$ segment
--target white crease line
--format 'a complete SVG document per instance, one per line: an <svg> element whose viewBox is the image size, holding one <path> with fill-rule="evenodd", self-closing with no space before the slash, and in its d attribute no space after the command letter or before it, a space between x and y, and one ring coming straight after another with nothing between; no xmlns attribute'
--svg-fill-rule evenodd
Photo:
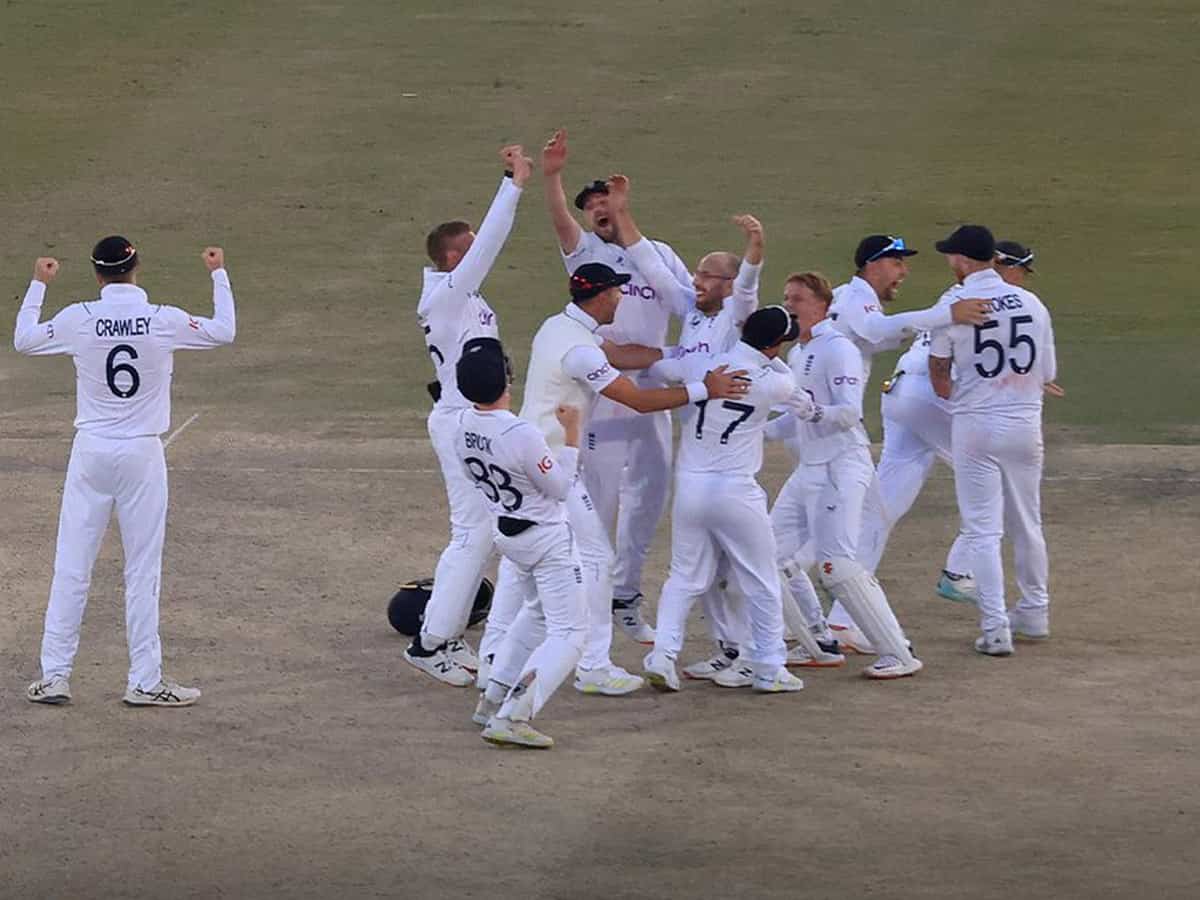
<svg viewBox="0 0 1200 900"><path fill-rule="evenodd" d="M163 443L164 448L168 447L174 440L200 416L200 412L196 412L166 438Z"/></svg>

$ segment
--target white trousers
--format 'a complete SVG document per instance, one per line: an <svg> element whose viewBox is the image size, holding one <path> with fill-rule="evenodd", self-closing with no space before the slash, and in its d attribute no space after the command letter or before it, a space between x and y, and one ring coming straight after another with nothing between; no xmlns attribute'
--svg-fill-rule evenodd
<svg viewBox="0 0 1200 900"><path fill-rule="evenodd" d="M908 380L927 375L903 375L893 391L883 396L882 409L884 428L883 446L877 472L879 488L878 497L869 491L864 509L858 560L866 571L874 574L883 555L892 528L911 508L929 476L936 459L952 466L951 414L937 403L927 383L917 385ZM960 530L946 558L945 569L962 575L970 571L965 538Z"/></svg>
<svg viewBox="0 0 1200 900"><path fill-rule="evenodd" d="M671 419L667 412L610 418L605 416L604 405L614 402L600 396L585 438L582 461L587 490L596 505L600 520L610 535L616 534L613 540L616 558L613 575L613 596L628 600L640 592L644 565L658 525L665 511L670 483L672 444Z"/></svg>
<svg viewBox="0 0 1200 900"><path fill-rule="evenodd" d="M435 570L433 589L425 611L421 631L422 645L431 649L463 633L486 567L494 551L493 532L494 520L481 493L466 475L454 447L460 410L438 405L427 418L428 431L443 474L450 512L450 540L440 557Z"/></svg>
<svg viewBox="0 0 1200 900"><path fill-rule="evenodd" d="M868 448L861 447L846 451L827 463L798 465L777 496L771 516L780 562L795 558L801 560L798 568L809 569L820 559L857 559L858 545L864 500L874 478L874 469ZM789 587L809 624L817 624L823 617L817 594L807 573L800 570L789 582ZM828 620L834 624L850 624L852 618L836 602Z"/></svg>
<svg viewBox="0 0 1200 900"><path fill-rule="evenodd" d="M60 514L54 568L41 651L42 677L71 674L80 636L93 567L115 506L123 546L127 642L130 659L128 686L149 690L161 681L162 650L159 635L159 593L168 496L166 464L161 440L155 436L118 440L77 432L69 459Z"/></svg>
<svg viewBox="0 0 1200 900"><path fill-rule="evenodd" d="M582 569L583 586L588 610L586 643L579 665L584 669L601 669L611 665L610 654L612 638L611 587L613 552L606 532L581 478L577 478L567 499L567 511L574 542ZM503 558L500 563L495 593L479 652L485 657L496 653L501 642L526 602L526 595L521 586L519 571L510 559Z"/></svg>
<svg viewBox="0 0 1200 900"><path fill-rule="evenodd" d="M728 559L730 579L744 600L749 621L749 639L741 649L744 658L765 674L772 672L786 660L779 576L765 492L751 475L677 472L672 517L672 554L670 571L659 602L655 649L676 659L683 645L687 619L693 603L713 585L722 553Z"/></svg>
<svg viewBox="0 0 1200 900"><path fill-rule="evenodd" d="M521 719L533 718L579 662L586 638L588 613L581 562L569 524L537 525L514 537L495 534L495 545L509 565L512 590L523 598L522 606L496 649L489 679L503 692L505 706L499 711L502 716Z"/></svg>
<svg viewBox="0 0 1200 900"><path fill-rule="evenodd" d="M1001 549L1006 524L1012 540L1018 587L1021 595L1017 607L1024 609L1045 609L1048 605L1048 558L1042 527L1040 508L1040 486L1043 462L1041 422L999 416L961 413L954 416L953 439L956 492L978 591L982 629L988 630L1007 624Z"/></svg>

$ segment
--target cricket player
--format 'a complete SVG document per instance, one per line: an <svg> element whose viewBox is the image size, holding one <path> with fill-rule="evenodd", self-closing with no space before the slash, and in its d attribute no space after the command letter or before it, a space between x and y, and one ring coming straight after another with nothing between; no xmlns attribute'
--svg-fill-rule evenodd
<svg viewBox="0 0 1200 900"><path fill-rule="evenodd" d="M621 288L632 280L629 274L618 273L602 263L586 263L573 272L569 284L571 300L563 312L546 320L534 336L520 417L538 426L555 454L564 446L564 430L555 413L559 406L575 406L583 409L583 430L586 435L592 408L600 395L644 414L713 399L737 398L745 394L747 384L723 366L699 374L684 387L642 388L620 373L605 359L597 329L612 322L624 300ZM575 688L586 694L622 695L639 689L644 681L610 662L612 628L610 607L613 549L582 479L576 480L567 499L568 520L579 548L589 612L587 641L576 673ZM518 573L507 559L500 566L497 588L481 648L485 657L494 653L524 601L515 587Z"/></svg>
<svg viewBox="0 0 1200 900"><path fill-rule="evenodd" d="M478 337L498 338L498 319L480 291L511 230L523 188L532 173L532 163L519 145L507 145L500 152L505 169L499 188L476 234L468 222L456 220L440 224L427 236L427 253L433 265L424 269L424 282L418 306L418 317L437 376L439 396L427 421L429 434L443 474L450 512L451 537L437 564L431 596L426 607L420 633L403 655L409 663L444 683L465 688L472 683L479 661L463 636L475 596L494 549L491 514L472 482L464 476L454 446L460 414L470 405L457 388L455 368L465 342Z"/></svg>
<svg viewBox="0 0 1200 900"><path fill-rule="evenodd" d="M710 358L730 350L740 341L742 324L758 306L758 290L764 250L764 232L761 224L753 215L736 215L733 220L744 232L747 244L743 258L726 251L712 251L700 259L690 284L680 283L651 242L643 237L630 209L630 181L625 175L610 176L608 205L619 235L636 265L659 296L664 298L683 322L677 345L659 348L604 343L607 358L619 369L645 369L662 359L695 355ZM714 656L683 668L685 677L706 680L733 664L746 637L744 605L726 593L728 561L722 556L716 583L703 596L705 610L718 648ZM680 409L681 422L689 419L694 411L690 406Z"/></svg>
<svg viewBox="0 0 1200 900"><path fill-rule="evenodd" d="M456 367L459 391L474 405L462 412L455 450L467 475L480 492L492 515L496 547L515 572L523 604L496 653L489 681L472 719L484 727L482 738L493 744L551 748L553 740L530 723L577 664L584 644L588 616L579 554L567 517L565 501L577 476L580 409L562 406L554 411L563 432L563 447L554 455L538 427L510 412L511 368L498 341L489 337L469 340Z"/></svg>
<svg viewBox="0 0 1200 900"><path fill-rule="evenodd" d="M180 707L193 705L202 692L164 679L159 631L159 601L168 494L166 468L161 434L169 428L174 351L208 349L232 343L236 330L234 299L221 247L207 247L202 254L213 283L214 318L195 317L176 307L152 303L137 282L138 252L126 237L108 236L97 243L90 256L100 289L99 299L70 304L46 322L40 319L46 288L59 272L58 260L40 257L15 322L14 348L27 355L68 354L76 368L76 432L68 464L59 521L54 568L41 651L42 677L28 686L27 699L38 703L59 704L71 701L70 683L93 566L115 507L125 558L126 633L130 660L124 703L135 706Z"/></svg>
<svg viewBox="0 0 1200 900"><path fill-rule="evenodd" d="M967 294L988 300L989 318L975 326L957 325L935 329L930 349L930 379L938 396L951 402L953 451L956 492L977 587L982 635L974 642L977 652L1002 657L1013 653L1012 633L1035 639L1049 637L1048 558L1041 525L1040 484L1043 460L1041 417L1044 390L1056 377L1056 356L1051 320L1047 309L1033 293L1004 281L994 269L995 242L989 229L978 225L964 225L936 245ZM1011 612L1006 611L1001 546L1006 526L1013 540L1020 599ZM957 380L950 379L952 362Z"/></svg>
<svg viewBox="0 0 1200 900"><path fill-rule="evenodd" d="M898 348L905 339L912 338L920 332L955 323L975 324L985 318L984 304L977 300L965 300L897 314L885 314L883 307L895 299L908 272L907 258L917 254L901 236L874 234L861 239L854 256L856 275L835 290L830 316L836 329L850 338L862 355L862 386L869 382L873 356L877 353ZM840 603L835 602L827 620L844 649L869 654L875 651Z"/></svg>
<svg viewBox="0 0 1200 900"><path fill-rule="evenodd" d="M783 307L773 306L755 311L745 322L741 340L732 350L709 359L697 356L659 362L651 370L655 376L678 381L694 378L713 362L745 370L749 389L738 400L700 402L694 419L682 430L672 514L672 555L670 572L660 597L655 645L644 661L644 670L652 685L667 692L681 689L675 663L683 643L690 606L714 584L720 555L728 557L731 577L747 605L751 636L737 667L747 669L754 691L773 693L802 690L804 682L787 671L781 591L766 495L755 478L762 465L763 430L772 407L786 403L807 415L813 408L806 394L798 393L792 371L777 357L784 343L796 337L796 323ZM723 686L743 686L724 680L732 668L715 674L712 681Z"/></svg>
<svg viewBox="0 0 1200 900"><path fill-rule="evenodd" d="M622 404L601 397L590 415L583 450L583 472L589 493L607 530L613 535L616 554L612 608L615 623L632 639L645 644L654 641L653 629L643 620L641 581L646 556L665 508L670 481L671 423L668 414L638 415ZM609 205L609 187L606 181L591 181L573 199L590 230L582 229L568 208L561 175L567 160L567 131L559 129L545 146L542 159L547 205L568 273L587 263L602 263L631 278L621 289L627 301L621 304L613 322L602 327L599 335L614 343L660 347L665 344L671 315L678 314L671 300L654 287L624 245L616 219ZM668 245L660 241L649 242L679 285L685 288L692 282L686 266ZM636 372L629 377L641 386L653 386Z"/></svg>
<svg viewBox="0 0 1200 900"><path fill-rule="evenodd" d="M997 272L1003 280L1010 284L1020 287L1024 287L1027 276L1035 273L1032 264L1035 258L1035 252L1025 245L1015 241L1004 240L996 242L995 266Z"/></svg>
<svg viewBox="0 0 1200 900"><path fill-rule="evenodd" d="M806 570L816 564L822 583L836 601L844 605L880 657L862 673L872 679L892 679L914 675L924 667L914 656L878 582L860 563L857 544L864 500L874 476L868 437L861 421L864 389L861 354L827 317L834 296L828 281L816 272L789 275L785 287L785 304L799 324L799 339L789 352L788 363L801 390L812 399L811 410L787 412L794 430L790 446L799 463L777 497L771 515L780 561L791 590L825 651L838 653L823 625L820 603Z"/></svg>

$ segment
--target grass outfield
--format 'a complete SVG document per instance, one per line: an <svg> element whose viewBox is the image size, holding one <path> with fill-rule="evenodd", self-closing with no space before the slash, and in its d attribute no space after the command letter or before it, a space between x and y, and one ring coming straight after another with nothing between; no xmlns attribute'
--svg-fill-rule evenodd
<svg viewBox="0 0 1200 900"><path fill-rule="evenodd" d="M137 240L152 296L206 309L206 283L196 255L205 242L224 243L241 306L239 347L220 367L184 367L179 403L216 403L236 418L265 398L264 431L301 417L422 409L429 369L414 321L423 235L432 222L461 214L477 221L497 179L494 148L513 139L535 148L561 122L573 133L568 185L620 168L633 178L637 211L648 232L671 242L689 263L705 250L740 243L725 217L737 210L754 210L768 226L767 297L795 267L816 267L842 281L857 237L870 230L897 230L922 249L898 307L926 306L948 281L931 242L962 220L979 220L1038 249L1037 289L1055 312L1066 401L1051 403L1047 419L1075 441L1194 441L1196 367L1189 353L1198 327L1191 255L1200 238L1195 174L1200 106L1187 98L1197 69L1196 6L1185 2L1101 3L965 3L934 12L930 4L746 2L554 3L466 6L428 2L153 4L113 0L98 20L92 4L15 2L0 8L0 110L6 123L0 181L5 230L0 259L10 298L19 297L34 255L52 251L67 265L48 306L95 292L85 256L96 236L117 229ZM536 322L562 302L562 273L536 183L487 290L510 346L523 358ZM55 375L6 353L0 359L10 413L39 400ZM7 332L16 302L0 313Z"/></svg>

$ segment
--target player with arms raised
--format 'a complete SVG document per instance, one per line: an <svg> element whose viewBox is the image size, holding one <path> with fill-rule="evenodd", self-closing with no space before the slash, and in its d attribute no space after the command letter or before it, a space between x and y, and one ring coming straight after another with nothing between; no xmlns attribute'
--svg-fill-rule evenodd
<svg viewBox="0 0 1200 900"><path fill-rule="evenodd" d="M76 371L77 414L60 515L53 576L41 650L42 678L28 686L27 697L32 702L56 704L71 701L70 681L92 570L114 507L118 518L125 558L126 627L130 664L124 702L136 706L180 707L194 704L201 691L164 680L159 632L159 601L168 494L166 464L160 435L169 428L173 356L176 350L209 349L233 342L236 330L234 299L221 248L209 247L202 254L213 283L214 318L195 317L176 307L154 304L137 284L138 253L126 238L112 235L97 243L91 258L100 289L98 300L70 304L48 321L39 321L46 288L60 270L56 259L40 258L16 319L14 345L17 351L31 355L65 354L72 356Z"/></svg>
<svg viewBox="0 0 1200 900"><path fill-rule="evenodd" d="M434 266L424 268L424 282L418 306L418 320L437 374L436 404L426 423L446 484L452 537L439 558L420 633L405 653L405 658L414 666L446 684L469 687L479 661L463 637L471 609L486 566L494 550L491 515L471 481L465 477L453 446L461 412L470 405L457 388L455 368L465 343L476 337L498 338L498 319L480 291L512 228L522 191L532 172L532 164L519 145L509 145L500 151L506 171L477 235L466 221L455 220L438 225L427 237L427 253Z"/></svg>

